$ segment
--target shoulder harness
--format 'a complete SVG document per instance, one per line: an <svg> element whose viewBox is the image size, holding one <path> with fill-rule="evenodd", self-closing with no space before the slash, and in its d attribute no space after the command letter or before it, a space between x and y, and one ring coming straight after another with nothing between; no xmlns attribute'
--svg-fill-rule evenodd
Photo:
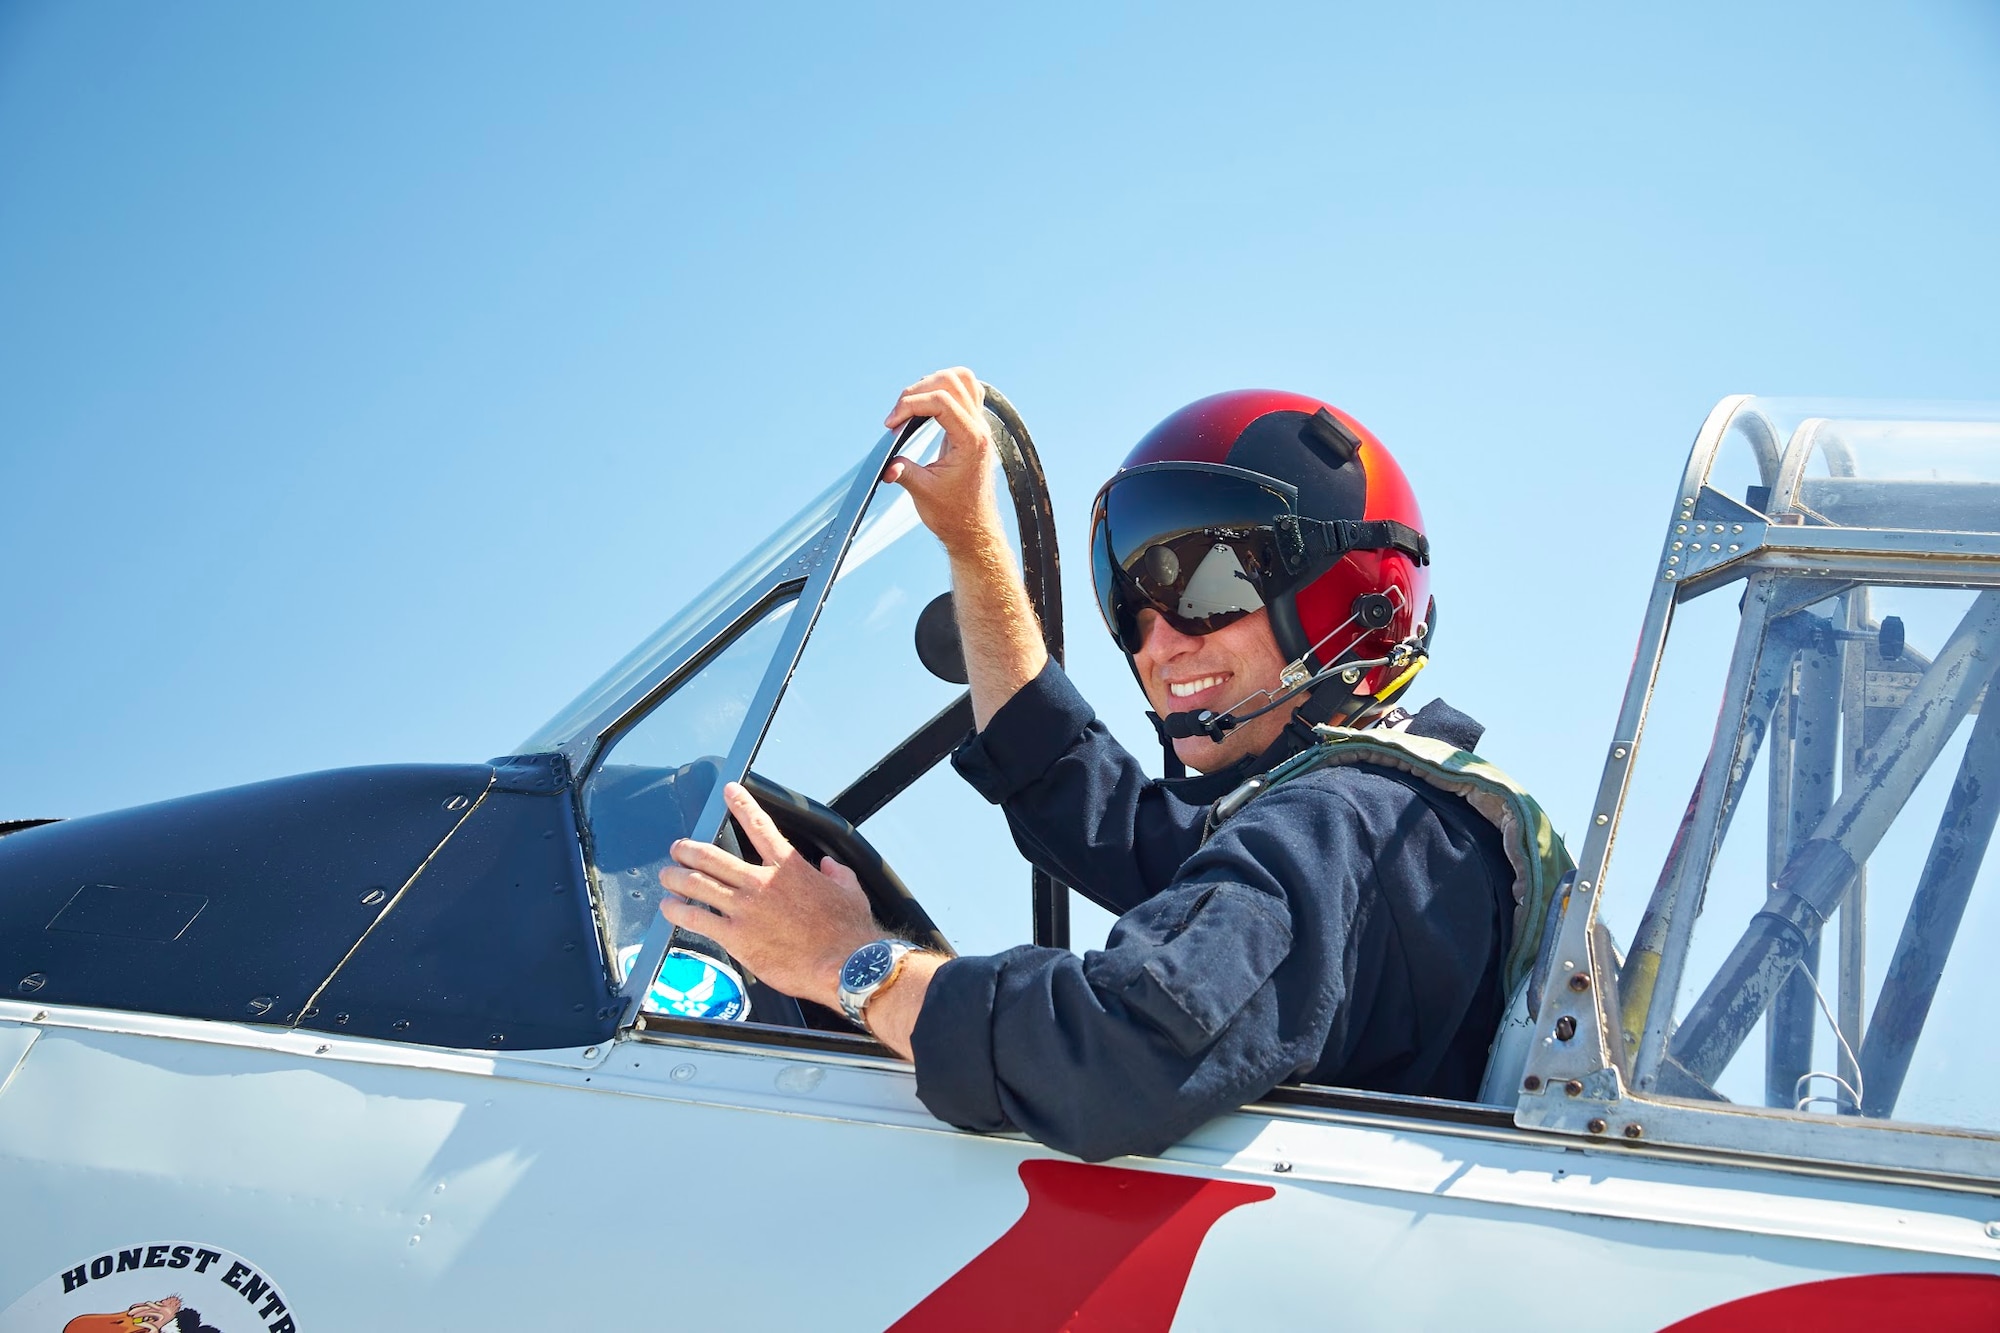
<svg viewBox="0 0 2000 1333"><path fill-rule="evenodd" d="M1397 731L1315 725L1317 743L1223 796L1210 811L1203 841L1260 795L1299 776L1332 765L1371 764L1417 777L1436 789L1461 797L1498 831L1513 874L1514 917L1512 943L1504 963L1503 994L1510 995L1533 967L1548 913L1563 878L1574 868L1565 846L1540 805L1507 773L1476 755L1439 740Z"/></svg>

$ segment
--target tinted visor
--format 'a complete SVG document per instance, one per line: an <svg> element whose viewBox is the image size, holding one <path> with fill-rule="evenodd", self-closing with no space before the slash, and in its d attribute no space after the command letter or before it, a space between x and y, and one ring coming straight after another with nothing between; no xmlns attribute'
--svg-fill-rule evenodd
<svg viewBox="0 0 2000 1333"><path fill-rule="evenodd" d="M1139 612L1152 608L1183 634L1200 635L1213 632L1261 608L1286 587L1287 573L1279 545L1278 522L1295 511L1291 487L1254 473L1212 464L1166 463L1137 468L1116 477L1100 492L1094 509L1091 543L1094 585L1104 621L1128 654L1140 647Z"/></svg>

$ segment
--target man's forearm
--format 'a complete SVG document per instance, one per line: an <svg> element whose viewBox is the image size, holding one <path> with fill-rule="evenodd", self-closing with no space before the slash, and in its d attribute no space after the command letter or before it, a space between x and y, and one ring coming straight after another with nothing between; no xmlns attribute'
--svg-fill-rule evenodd
<svg viewBox="0 0 2000 1333"><path fill-rule="evenodd" d="M868 1031L903 1059L913 1059L913 1034L933 976L949 959L937 953L922 951L907 955L895 978L868 1002L866 1013Z"/></svg>
<svg viewBox="0 0 2000 1333"><path fill-rule="evenodd" d="M1048 659L1039 622L1031 605L1013 553L1003 533L997 526L949 551L955 609L968 675L976 729L983 730L1000 707L1042 670Z"/></svg>

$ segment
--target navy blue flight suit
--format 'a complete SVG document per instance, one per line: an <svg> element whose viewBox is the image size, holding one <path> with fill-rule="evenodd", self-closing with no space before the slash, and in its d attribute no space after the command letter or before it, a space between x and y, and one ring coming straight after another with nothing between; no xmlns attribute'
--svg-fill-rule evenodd
<svg viewBox="0 0 2000 1333"><path fill-rule="evenodd" d="M1501 972L1512 929L1512 875L1496 830L1462 800L1405 774L1370 764L1323 768L1262 795L1200 843L1210 805L1223 794L1302 747L1292 731L1268 752L1222 772L1168 781L1149 779L1052 663L952 757L955 767L986 798L1002 805L1022 853L1120 918L1102 950L1083 956L1035 945L947 962L934 977L913 1038L919 1098L943 1121L984 1132L1017 1128L1050 1147L1090 1160L1160 1151L1208 1120L1291 1080L1464 1100L1475 1096L1502 1011ZM1433 702L1407 728L1470 751L1482 728L1457 710Z"/></svg>

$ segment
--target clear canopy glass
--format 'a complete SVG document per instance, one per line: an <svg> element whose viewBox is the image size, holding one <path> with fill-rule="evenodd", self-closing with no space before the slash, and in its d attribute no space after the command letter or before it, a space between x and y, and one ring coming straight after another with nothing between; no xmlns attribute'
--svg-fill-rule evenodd
<svg viewBox="0 0 2000 1333"><path fill-rule="evenodd" d="M2000 987L1989 962L2000 949L2000 860L1987 854L2000 809L2000 708L1987 707L1990 683L2000 672L2000 541L2000 420L1996 406L1828 403L1748 398L1724 400L1702 431L1672 510L1633 680L1606 769L1606 794L1579 865L1579 892L1598 886L1590 920L1611 935L1601 984L1574 986L1601 998L1607 1059L1639 1095L1694 1109L1721 1103L1764 1108L1798 1124L1846 1119L2000 1133L2000 1043L1990 1022ZM1845 1135L1836 1140L1763 1138L1776 1151L1837 1142L1840 1155L1937 1164L1941 1149ZM1637 1130L1671 1142L1743 1142L1742 1135L1657 1107ZM1523 1098L1532 1123L1559 1123L1565 1112ZM1556 1085L1583 1099L1597 1086L1564 1071ZM1553 1053L1582 1039L1575 1024L1552 1030ZM1609 1121L1579 1103L1577 1126L1598 1133ZM1572 932L1554 956L1597 956Z"/></svg>
<svg viewBox="0 0 2000 1333"><path fill-rule="evenodd" d="M1731 417L1710 485L1779 521L1830 526L1921 531L2000 532L2000 408L1989 404L1881 403L1750 397L1742 400Z"/></svg>
<svg viewBox="0 0 2000 1333"><path fill-rule="evenodd" d="M853 487L859 467L858 463L767 537L516 748L519 754L543 753L568 748L586 733L617 720L620 702L632 701L632 695L687 649L722 614L791 563L822 534Z"/></svg>

